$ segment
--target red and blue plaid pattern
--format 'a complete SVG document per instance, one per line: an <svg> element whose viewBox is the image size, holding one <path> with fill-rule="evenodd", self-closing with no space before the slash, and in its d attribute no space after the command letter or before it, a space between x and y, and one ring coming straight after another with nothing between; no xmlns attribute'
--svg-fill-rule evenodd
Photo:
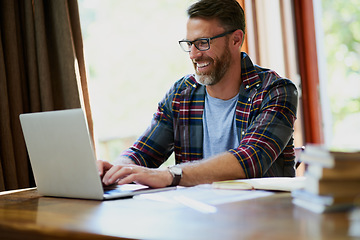
<svg viewBox="0 0 360 240"><path fill-rule="evenodd" d="M294 162L295 156L293 142L293 130L296 114L298 96L296 87L290 80L282 78L273 71L254 65L246 54L242 52L242 84L236 109L236 120L240 142L238 148L229 150L238 160L248 178L275 176L295 176ZM170 155L174 150L176 163L180 163L202 159L203 151L203 126L202 122L205 94L205 87L197 83L192 75L187 75L175 83L159 104L150 126L140 138L127 150L122 154L129 157L139 165L150 167L159 167Z"/></svg>

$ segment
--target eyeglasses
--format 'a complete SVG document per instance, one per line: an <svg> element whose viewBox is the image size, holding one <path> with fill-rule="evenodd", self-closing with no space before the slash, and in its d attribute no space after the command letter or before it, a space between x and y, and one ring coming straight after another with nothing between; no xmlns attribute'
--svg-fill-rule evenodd
<svg viewBox="0 0 360 240"><path fill-rule="evenodd" d="M210 40L211 40L225 36L228 34L232 33L238 29L236 29L234 30L228 31L210 38L200 38L193 41L185 40L181 40L180 39L179 44L184 51L186 52L190 52L191 50L191 46L194 44L196 48L200 51L205 51L210 49Z"/></svg>

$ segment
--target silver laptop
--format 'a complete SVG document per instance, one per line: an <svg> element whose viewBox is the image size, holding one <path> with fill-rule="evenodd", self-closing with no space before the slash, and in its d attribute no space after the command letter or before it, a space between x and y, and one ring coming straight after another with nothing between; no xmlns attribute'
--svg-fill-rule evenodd
<svg viewBox="0 0 360 240"><path fill-rule="evenodd" d="M51 111L47 112L20 114L20 120L38 191L42 195L49 196L100 200L129 197L139 194L174 189L168 188L153 189L142 185L134 184L121 185L108 189L104 189L97 169L93 145L88 130L86 118L82 109L70 109L72 110Z"/></svg>

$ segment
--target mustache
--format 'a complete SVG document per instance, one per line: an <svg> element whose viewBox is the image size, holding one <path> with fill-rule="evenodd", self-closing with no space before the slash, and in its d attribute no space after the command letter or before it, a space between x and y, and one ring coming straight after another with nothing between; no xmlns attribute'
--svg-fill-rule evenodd
<svg viewBox="0 0 360 240"><path fill-rule="evenodd" d="M206 61L213 62L213 59L209 57L199 57L201 58L192 59L192 62L195 64L199 63L197 62Z"/></svg>

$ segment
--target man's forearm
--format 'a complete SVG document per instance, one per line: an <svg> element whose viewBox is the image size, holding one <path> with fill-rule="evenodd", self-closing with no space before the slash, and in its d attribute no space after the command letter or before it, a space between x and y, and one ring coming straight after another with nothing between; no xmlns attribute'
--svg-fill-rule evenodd
<svg viewBox="0 0 360 240"><path fill-rule="evenodd" d="M135 164L134 160L133 162L129 157L122 156L118 156L114 161L113 165L114 163L114 165L123 164Z"/></svg>
<svg viewBox="0 0 360 240"><path fill-rule="evenodd" d="M179 185L186 186L193 186L198 184L211 183L215 181L219 181L245 178L245 174L243 168L235 157L229 152L226 152L207 159L181 164L179 165L183 170L183 175Z"/></svg>

